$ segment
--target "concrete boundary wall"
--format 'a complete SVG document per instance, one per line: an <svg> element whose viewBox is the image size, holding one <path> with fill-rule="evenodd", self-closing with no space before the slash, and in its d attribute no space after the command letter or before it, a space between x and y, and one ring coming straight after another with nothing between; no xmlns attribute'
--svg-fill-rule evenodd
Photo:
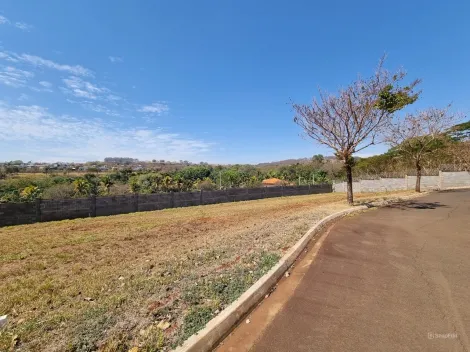
<svg viewBox="0 0 470 352"><path fill-rule="evenodd" d="M365 192L381 192L403 190L411 190L415 188L416 180L416 176L406 176L403 178L381 178L373 180L361 180L353 183L353 191L358 193ZM421 189L426 190L435 190L459 187L470 187L470 172L464 171L460 172L440 172L438 176L421 176ZM346 182L342 182L333 184L333 192L346 192Z"/></svg>
<svg viewBox="0 0 470 352"><path fill-rule="evenodd" d="M49 221L121 214L136 212L158 210L172 208L243 201L286 196L303 195L332 192L332 185L328 184L281 187L243 188L209 191L161 193L155 194L136 194L116 196L44 200L38 199L33 203L0 203L0 226L7 226Z"/></svg>

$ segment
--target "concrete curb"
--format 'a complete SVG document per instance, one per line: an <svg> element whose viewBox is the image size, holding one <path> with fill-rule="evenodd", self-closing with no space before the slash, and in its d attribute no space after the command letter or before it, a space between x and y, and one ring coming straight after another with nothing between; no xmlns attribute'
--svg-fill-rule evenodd
<svg viewBox="0 0 470 352"><path fill-rule="evenodd" d="M360 212L369 208L366 206L357 206L357 207L332 214L324 218L307 231L307 232L281 259L270 271L263 276L236 300L232 303L219 314L207 323L204 329L193 335L180 346L173 351L177 352L194 352L209 351L223 338L228 334L235 324L259 302L279 280L282 276L294 262L312 238L328 224L332 221L352 213Z"/></svg>
<svg viewBox="0 0 470 352"><path fill-rule="evenodd" d="M173 352L194 352L209 351L213 349L232 329L254 306L258 304L261 300L278 281L294 262L313 237L322 230L331 222L350 214L360 212L369 209L367 205L362 205L335 213L324 218L317 223L311 228L307 232L281 259L270 271L263 276L236 300L215 317L207 323L205 327L185 341L182 346L177 347ZM415 198L426 194L420 193L409 196L399 197L399 200L406 200ZM398 200L389 200L379 206L385 206Z"/></svg>

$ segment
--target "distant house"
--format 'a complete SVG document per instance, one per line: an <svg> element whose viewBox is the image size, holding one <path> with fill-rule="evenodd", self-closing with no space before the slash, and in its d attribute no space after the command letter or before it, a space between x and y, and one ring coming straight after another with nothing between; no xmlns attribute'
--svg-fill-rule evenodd
<svg viewBox="0 0 470 352"><path fill-rule="evenodd" d="M265 186L269 187L276 186L281 186L289 184L285 181L277 178L270 178L262 181L262 185Z"/></svg>

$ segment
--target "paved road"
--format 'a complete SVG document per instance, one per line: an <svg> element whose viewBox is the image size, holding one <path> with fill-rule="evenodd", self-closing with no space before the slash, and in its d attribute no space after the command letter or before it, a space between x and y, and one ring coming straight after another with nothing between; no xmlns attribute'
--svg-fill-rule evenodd
<svg viewBox="0 0 470 352"><path fill-rule="evenodd" d="M279 290L278 298L268 298L253 312L250 324L243 323L224 342L219 351L363 351L470 351L470 190L457 190L432 194L401 205L372 210L360 215L344 219L332 227L313 265L307 264L297 286L289 292L288 283L292 277L283 280L272 296Z"/></svg>

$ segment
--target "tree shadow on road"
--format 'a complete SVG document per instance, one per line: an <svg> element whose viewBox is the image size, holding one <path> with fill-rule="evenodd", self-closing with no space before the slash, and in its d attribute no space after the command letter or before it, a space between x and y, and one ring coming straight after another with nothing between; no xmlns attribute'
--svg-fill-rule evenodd
<svg viewBox="0 0 470 352"><path fill-rule="evenodd" d="M442 204L439 202L429 202L407 201L402 201L404 202L399 202L387 205L386 208L390 208L403 210L414 209L424 210L429 209L434 209L442 207L447 207L447 205Z"/></svg>
<svg viewBox="0 0 470 352"><path fill-rule="evenodd" d="M470 191L470 188L459 188L461 189L457 189L441 190L437 192L439 193L465 193Z"/></svg>

